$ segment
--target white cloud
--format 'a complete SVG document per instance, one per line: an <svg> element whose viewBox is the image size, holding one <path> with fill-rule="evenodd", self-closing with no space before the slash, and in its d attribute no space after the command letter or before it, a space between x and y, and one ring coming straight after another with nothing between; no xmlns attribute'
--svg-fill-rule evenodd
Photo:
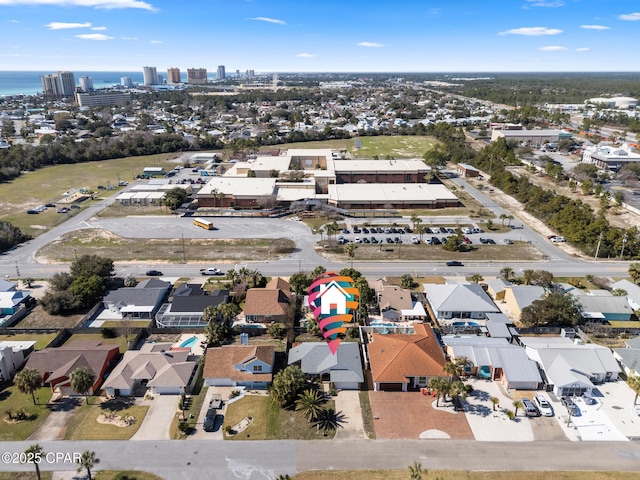
<svg viewBox="0 0 640 480"><path fill-rule="evenodd" d="M635 12L633 13L627 14L623 14L618 17L621 20L632 21L636 21L640 20L640 12Z"/></svg>
<svg viewBox="0 0 640 480"><path fill-rule="evenodd" d="M562 46L547 46L543 47L540 47L539 50L546 51L562 51L567 50L567 48Z"/></svg>
<svg viewBox="0 0 640 480"><path fill-rule="evenodd" d="M361 42L357 44L357 46L371 48L380 48L384 46L382 44L374 42L368 42L364 41L366 42Z"/></svg>
<svg viewBox="0 0 640 480"><path fill-rule="evenodd" d="M161 40L152 40L148 43L155 44L161 44L164 42Z"/></svg>
<svg viewBox="0 0 640 480"><path fill-rule="evenodd" d="M534 7L542 7L553 8L560 7L564 6L564 2L561 0L546 1L544 0L524 0L528 3L522 6L526 9Z"/></svg>
<svg viewBox="0 0 640 480"><path fill-rule="evenodd" d="M270 23L282 25L286 25L286 22L282 20L273 18L265 17L255 17L249 19L255 21L260 21Z"/></svg>
<svg viewBox="0 0 640 480"><path fill-rule="evenodd" d="M91 30L96 31L102 31L107 30L107 27L102 26L100 27L91 27Z"/></svg>
<svg viewBox="0 0 640 480"><path fill-rule="evenodd" d="M35 5L58 6L63 7L72 6L89 7L99 9L122 9L129 8L149 10L156 10L151 4L138 0L0 0L0 5Z"/></svg>
<svg viewBox="0 0 640 480"><path fill-rule="evenodd" d="M296 57L307 58L314 58L318 55L307 53L300 53L295 55Z"/></svg>
<svg viewBox="0 0 640 480"><path fill-rule="evenodd" d="M53 30L67 29L84 28L88 28L92 25L90 22L80 23L74 23L56 22L52 22L43 26Z"/></svg>
<svg viewBox="0 0 640 480"><path fill-rule="evenodd" d="M138 37L121 37L122 40L138 40Z"/></svg>
<svg viewBox="0 0 640 480"><path fill-rule="evenodd" d="M611 28L610 27L602 25L581 25L580 28L590 30L608 30Z"/></svg>
<svg viewBox="0 0 640 480"><path fill-rule="evenodd" d="M103 34L99 34L95 33L97 34L83 34L77 35L74 37L86 40L101 41L111 40L114 38Z"/></svg>
<svg viewBox="0 0 640 480"><path fill-rule="evenodd" d="M20 21L13 19L15 20L9 20L9 23L17 23L15 24L21 23Z"/></svg>
<svg viewBox="0 0 640 480"><path fill-rule="evenodd" d="M579 47L581 48L576 48L576 51L579 52L586 52L591 50L590 48L586 47Z"/></svg>
<svg viewBox="0 0 640 480"><path fill-rule="evenodd" d="M499 33L499 35L516 35L533 36L556 35L564 32L558 29L553 29L545 27L522 27L520 28L512 29Z"/></svg>

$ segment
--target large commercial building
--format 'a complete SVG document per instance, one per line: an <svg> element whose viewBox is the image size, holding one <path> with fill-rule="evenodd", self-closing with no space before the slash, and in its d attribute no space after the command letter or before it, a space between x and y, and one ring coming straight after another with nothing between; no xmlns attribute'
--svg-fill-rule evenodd
<svg viewBox="0 0 640 480"><path fill-rule="evenodd" d="M224 65L219 65L217 68L217 78L218 80L222 80L226 78L225 67Z"/></svg>
<svg viewBox="0 0 640 480"><path fill-rule="evenodd" d="M131 93L119 91L95 91L91 92L82 93L78 92L76 95L76 100L80 107L94 107L104 105L124 105L131 102Z"/></svg>
<svg viewBox="0 0 640 480"><path fill-rule="evenodd" d="M75 81L73 72L61 71L48 75L40 76L44 95L47 96L54 97L73 96L75 92Z"/></svg>
<svg viewBox="0 0 640 480"><path fill-rule="evenodd" d="M633 152L635 151L626 143L619 147L615 147L611 145L602 146L596 145L588 147L584 150L582 162L594 164L602 169L608 170L617 171L625 165L631 163L635 163L640 162L640 154Z"/></svg>
<svg viewBox="0 0 640 480"><path fill-rule="evenodd" d="M207 84L207 68L191 68L187 70L187 83L192 84Z"/></svg>
<svg viewBox="0 0 640 480"><path fill-rule="evenodd" d="M175 67L171 67L167 69L167 82L170 84L176 84L181 83L180 69Z"/></svg>
<svg viewBox="0 0 640 480"><path fill-rule="evenodd" d="M630 97L618 96L620 97L613 97L609 98L599 97L591 98L585 101L585 105L602 105L607 108L630 109L637 107L638 103L638 99Z"/></svg>
<svg viewBox="0 0 640 480"><path fill-rule="evenodd" d="M496 130L498 129L492 131L491 140L492 142L500 138L504 138L508 141L512 141L534 145L542 145L546 143L556 143L564 139L568 139L572 138L572 133L562 130L551 129L529 130Z"/></svg>
<svg viewBox="0 0 640 480"><path fill-rule="evenodd" d="M143 84L149 86L154 85L158 85L159 83L156 67L149 67L145 66L143 69Z"/></svg>
<svg viewBox="0 0 640 480"><path fill-rule="evenodd" d="M88 76L81 76L79 80L80 84L80 87L83 92L89 92L93 90L94 89L93 82L92 78Z"/></svg>
<svg viewBox="0 0 640 480"><path fill-rule="evenodd" d="M441 184L428 184L425 179L430 169L419 159L397 160L342 160L329 149L291 149L278 155L258 157L245 162L237 162L221 176L214 176L198 193L198 206L203 207L220 207L245 208L285 206L298 201L310 201L325 203L338 208L353 209L380 209L441 208L458 206L458 198Z"/></svg>

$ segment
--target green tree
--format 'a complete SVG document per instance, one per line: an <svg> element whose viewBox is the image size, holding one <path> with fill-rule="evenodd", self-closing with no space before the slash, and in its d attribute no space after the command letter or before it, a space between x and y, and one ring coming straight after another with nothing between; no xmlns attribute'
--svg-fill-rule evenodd
<svg viewBox="0 0 640 480"><path fill-rule="evenodd" d="M635 393L634 401L633 403L635 406L637 401L639 394L640 396L640 376L635 375L637 376L631 376L627 381L627 382L629 386Z"/></svg>
<svg viewBox="0 0 640 480"><path fill-rule="evenodd" d="M89 367L79 367L71 372L70 379L70 385L74 391L85 396L87 404L89 403L89 394L95 382L96 378L95 374Z"/></svg>
<svg viewBox="0 0 640 480"><path fill-rule="evenodd" d="M25 394L29 394L32 396L32 400L35 406L36 401L34 392L42 386L43 379L36 369L25 368L19 373L14 376L14 383L20 392Z"/></svg>
<svg viewBox="0 0 640 480"><path fill-rule="evenodd" d="M300 295L304 295L307 291L313 280L306 274L302 272L298 272L290 275L289 283L292 289L296 294Z"/></svg>
<svg viewBox="0 0 640 480"><path fill-rule="evenodd" d="M124 286L127 287L135 287L138 283L137 279L133 275L129 275L125 277L124 282Z"/></svg>
<svg viewBox="0 0 640 480"><path fill-rule="evenodd" d="M513 268L506 266L507 267L503 267L500 271L500 276L503 280L508 281L514 277L514 272Z"/></svg>
<svg viewBox="0 0 640 480"><path fill-rule="evenodd" d="M112 276L114 272L114 265L112 259L103 257L96 255L84 255L73 261L70 267L70 274L74 279L80 277L88 278L94 275L96 275L104 279L106 279Z"/></svg>
<svg viewBox="0 0 640 480"><path fill-rule="evenodd" d="M553 292L544 298L536 300L522 310L520 321L526 326L575 326L580 322L582 317L580 308L578 302L573 296L559 292Z"/></svg>
<svg viewBox="0 0 640 480"><path fill-rule="evenodd" d="M449 251L466 251L466 245L464 241L464 235L459 227L458 227L455 234L448 236L446 241L444 245L443 244L443 249Z"/></svg>
<svg viewBox="0 0 640 480"><path fill-rule="evenodd" d="M270 394L273 400L283 407L287 406L292 404L306 383L306 379L305 375L299 367L295 365L290 365L280 371L274 376L270 389Z"/></svg>
<svg viewBox="0 0 640 480"><path fill-rule="evenodd" d="M515 409L514 416L517 416L518 410L523 407L522 403L518 400L516 400L512 403Z"/></svg>
<svg viewBox="0 0 640 480"><path fill-rule="evenodd" d="M37 478L39 480L41 480L41 472L40 474L39 464L42 459L44 455L44 451L42 447L38 444L33 444L24 452L27 459L31 459L35 467Z"/></svg>
<svg viewBox="0 0 640 480"><path fill-rule="evenodd" d="M429 388L435 392L436 392L436 406L439 407L439 399L448 392L449 382L445 379L441 377L432 377L429 381Z"/></svg>
<svg viewBox="0 0 640 480"><path fill-rule="evenodd" d="M527 285L531 285L534 275L534 270L530 269L525 269L523 272L523 282Z"/></svg>
<svg viewBox="0 0 640 480"><path fill-rule="evenodd" d="M446 361L444 366L443 368L444 372L448 374L449 376L449 383L451 383L458 378L461 372L460 371L460 366L450 361Z"/></svg>
<svg viewBox="0 0 640 480"><path fill-rule="evenodd" d="M631 263L628 268L628 272L634 283L637 284L640 282L640 263Z"/></svg>
<svg viewBox="0 0 640 480"><path fill-rule="evenodd" d="M352 243L347 243L344 248L345 252L348 256L350 258L351 264L351 268L353 268L353 260L355 256L355 251L357 247L356 245Z"/></svg>
<svg viewBox="0 0 640 480"><path fill-rule="evenodd" d="M215 320L210 320L205 329L205 334L207 338L207 343L208 347L220 347L223 343L229 337L230 333L229 327L225 323L221 323Z"/></svg>
<svg viewBox="0 0 640 480"><path fill-rule="evenodd" d="M96 453L93 451L86 450L88 451L83 452L78 460L79 465L76 472L81 472L84 467L87 471L88 480L92 480L91 469L101 461L96 457Z"/></svg>
<svg viewBox="0 0 640 480"><path fill-rule="evenodd" d="M351 279L355 281L362 276L362 273L352 267L348 268L344 268L339 271L339 275L344 276L350 277Z"/></svg>
<svg viewBox="0 0 640 480"><path fill-rule="evenodd" d="M320 265L318 266L316 266L312 271L310 275L311 279L314 280L319 276L325 273L326 273L326 268Z"/></svg>
<svg viewBox="0 0 640 480"><path fill-rule="evenodd" d="M104 280L99 275L92 275L89 277L83 277L81 276L75 277L69 289L75 298L79 308L87 308L93 306L103 295L106 289Z"/></svg>
<svg viewBox="0 0 640 480"><path fill-rule="evenodd" d="M478 283L484 280L483 276L477 273L473 273L469 278L470 281L477 284Z"/></svg>
<svg viewBox="0 0 640 480"><path fill-rule="evenodd" d="M410 220L411 221L413 226L413 230L417 232L418 228L422 222L422 219L415 213L411 215Z"/></svg>
<svg viewBox="0 0 640 480"><path fill-rule="evenodd" d="M295 410L300 412L302 415L306 417L309 422L315 421L324 409L325 397L320 391L312 389L306 389L300 394L295 402Z"/></svg>
<svg viewBox="0 0 640 480"><path fill-rule="evenodd" d="M494 413L496 410L496 406L499 405L500 400L496 397L495 396L491 396L490 398L489 396L489 400L492 404L493 409Z"/></svg>
<svg viewBox="0 0 640 480"><path fill-rule="evenodd" d="M375 300L375 290L371 289L365 277L361 276L354 280L354 286L358 289L360 297L359 300L361 306L371 305Z"/></svg>
<svg viewBox="0 0 640 480"><path fill-rule="evenodd" d="M161 204L165 206L174 211L181 205L187 202L188 198L188 194L183 188L176 187L166 192L164 196L161 200Z"/></svg>
<svg viewBox="0 0 640 480"><path fill-rule="evenodd" d="M446 167L451 158L451 154L443 143L438 143L426 152L423 157L425 164L430 167L433 175L437 176L442 168Z"/></svg>
<svg viewBox="0 0 640 480"><path fill-rule="evenodd" d="M427 473L423 468L420 462L414 461L413 464L408 467L409 468L410 478L412 480L422 480L423 476L423 474L427 474Z"/></svg>
<svg viewBox="0 0 640 480"><path fill-rule="evenodd" d="M414 281L413 277L409 274L403 274L401 277L401 287L405 289L412 289L416 287L417 287L417 283Z"/></svg>

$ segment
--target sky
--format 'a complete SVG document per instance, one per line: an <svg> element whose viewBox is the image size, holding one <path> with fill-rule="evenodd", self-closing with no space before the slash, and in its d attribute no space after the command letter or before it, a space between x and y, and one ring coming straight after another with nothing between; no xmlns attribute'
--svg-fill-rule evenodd
<svg viewBox="0 0 640 480"><path fill-rule="evenodd" d="M161 74L169 67L188 68L207 68L210 76L214 76L217 65L225 65L227 72L253 70L257 72L534 72L575 71L640 71L640 0L207 0L0 0L0 70L141 71L143 66L155 66Z"/></svg>

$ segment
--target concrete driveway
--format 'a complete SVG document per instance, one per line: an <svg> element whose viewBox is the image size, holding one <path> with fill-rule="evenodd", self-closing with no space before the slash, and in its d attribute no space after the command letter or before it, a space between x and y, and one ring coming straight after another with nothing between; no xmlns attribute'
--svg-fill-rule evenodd
<svg viewBox="0 0 640 480"><path fill-rule="evenodd" d="M344 421L336 431L335 438L338 439L361 438L367 438L364 428L363 423L359 397L359 392L350 390L341 390L334 398L336 412L341 412L341 417Z"/></svg>
<svg viewBox="0 0 640 480"><path fill-rule="evenodd" d="M50 413L43 423L28 439L41 441L50 440L60 440L64 439L68 423L75 413L76 408L85 400L77 397L65 397L49 402Z"/></svg>
<svg viewBox="0 0 640 480"><path fill-rule="evenodd" d="M177 412L180 396L178 395L155 395L152 400L146 400L141 404L148 404L150 407L139 429L131 440L166 440L170 439L170 426L173 419Z"/></svg>
<svg viewBox="0 0 640 480"><path fill-rule="evenodd" d="M209 403L214 394L221 394L223 401L223 407L216 413L225 416L230 392L234 389L231 387L209 387L201 410L198 415L195 433L187 437L188 440L223 440L223 421L216 420L217 431L207 432L203 430L203 426Z"/></svg>

